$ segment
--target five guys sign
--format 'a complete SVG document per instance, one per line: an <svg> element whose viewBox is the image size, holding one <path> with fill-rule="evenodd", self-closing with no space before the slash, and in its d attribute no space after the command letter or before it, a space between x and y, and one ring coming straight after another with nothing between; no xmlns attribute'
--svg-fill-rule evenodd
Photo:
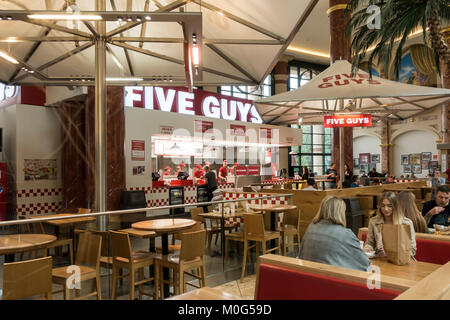
<svg viewBox="0 0 450 320"><path fill-rule="evenodd" d="M372 121L371 115L365 114L367 115L361 114L352 114L348 115L344 115L324 116L324 128L347 127L371 127Z"/></svg>
<svg viewBox="0 0 450 320"><path fill-rule="evenodd" d="M138 87L124 87L124 99L125 107L135 107L170 112L174 112L182 114L203 116L220 119L257 123L263 123L262 119L252 101L195 89L190 94L185 87L165 87L142 86Z"/></svg>

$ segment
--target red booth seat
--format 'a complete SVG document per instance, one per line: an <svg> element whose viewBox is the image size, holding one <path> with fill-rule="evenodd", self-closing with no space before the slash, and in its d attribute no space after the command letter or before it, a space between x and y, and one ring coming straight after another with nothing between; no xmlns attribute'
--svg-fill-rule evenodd
<svg viewBox="0 0 450 320"><path fill-rule="evenodd" d="M422 233L416 233L416 252L415 259L419 261L443 265L450 261L450 236L435 235ZM365 242L367 238L368 228L360 228L358 234L359 239Z"/></svg>
<svg viewBox="0 0 450 320"><path fill-rule="evenodd" d="M450 261L450 241L442 241L430 239L425 239L416 237L416 241L417 251L415 256L416 260L426 262L443 265Z"/></svg>
<svg viewBox="0 0 450 320"><path fill-rule="evenodd" d="M256 295L256 300L391 300L401 294L400 292L384 289L369 289L366 285L359 283L317 274L291 269L284 267L267 264L261 264L259 267L258 289Z"/></svg>

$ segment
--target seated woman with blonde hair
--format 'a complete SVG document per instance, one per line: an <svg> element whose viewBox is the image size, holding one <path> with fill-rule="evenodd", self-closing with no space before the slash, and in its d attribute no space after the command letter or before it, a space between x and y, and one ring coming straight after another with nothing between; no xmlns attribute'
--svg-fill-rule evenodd
<svg viewBox="0 0 450 320"><path fill-rule="evenodd" d="M380 199L376 216L370 219L369 222L367 240L363 249L367 252L375 251L376 256L386 256L384 249L381 233L381 228L379 227L383 224L404 224L410 226L411 242L411 257L413 260L416 252L416 244L414 227L412 221L404 216L403 211L399 206L398 200L394 192L385 192Z"/></svg>
<svg viewBox="0 0 450 320"><path fill-rule="evenodd" d="M411 220L413 224L416 233L428 233L427 223L425 219L417 207L416 203L416 199L415 195L411 192L407 191L401 191L397 196L400 209L403 211L405 217Z"/></svg>
<svg viewBox="0 0 450 320"><path fill-rule="evenodd" d="M367 256L361 248L360 242L352 231L346 227L346 220L345 216L346 206L344 201L334 196L328 196L323 199L319 210L308 227L300 245L300 250L298 258L341 267L365 271L370 267L370 262Z"/></svg>

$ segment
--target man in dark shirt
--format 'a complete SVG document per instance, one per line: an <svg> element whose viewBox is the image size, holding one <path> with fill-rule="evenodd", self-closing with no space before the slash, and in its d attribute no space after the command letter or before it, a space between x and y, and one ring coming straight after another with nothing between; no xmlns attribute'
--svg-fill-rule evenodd
<svg viewBox="0 0 450 320"><path fill-rule="evenodd" d="M215 173L212 170L211 172L209 166L205 166L204 169L206 173L205 172L204 178L207 179L207 186L206 186L208 194L208 201L211 201L213 197L213 191L217 189L218 187Z"/></svg>
<svg viewBox="0 0 450 320"><path fill-rule="evenodd" d="M336 182L337 180L337 173L335 163L332 163L329 169L326 170L325 175L327 179L331 180L329 183L329 188L336 188L337 186Z"/></svg>
<svg viewBox="0 0 450 320"><path fill-rule="evenodd" d="M437 187L435 196L435 200L431 200L425 203L422 210L422 214L428 223L428 227L432 228L434 224L446 226L450 226L450 207L449 203L450 199L450 189L446 186L441 185Z"/></svg>

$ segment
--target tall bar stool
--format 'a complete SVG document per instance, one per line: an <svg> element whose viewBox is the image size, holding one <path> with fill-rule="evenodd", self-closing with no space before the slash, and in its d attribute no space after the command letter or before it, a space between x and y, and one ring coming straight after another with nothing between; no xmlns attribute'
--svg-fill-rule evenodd
<svg viewBox="0 0 450 320"><path fill-rule="evenodd" d="M112 288L111 299L115 299L116 297L117 280L130 276L130 300L134 300L135 292L135 286L138 285L139 293L139 299L142 299L142 295L145 295L155 297L154 294L144 292L142 284L148 282L158 280L158 275L156 273L155 277L144 278L144 268L154 265L155 261L154 259L156 254L145 251L132 251L129 235L126 233L114 231L109 231L110 233L111 248L112 254ZM127 269L129 274L119 275L120 269ZM139 280L136 281L135 276L135 272L139 272Z"/></svg>
<svg viewBox="0 0 450 320"><path fill-rule="evenodd" d="M276 250L279 254L281 253L280 244L280 239L281 235L279 231L271 231L265 230L264 223L263 214L244 214L244 252L242 265L241 280L242 281L244 277L247 260L248 251L252 248L256 247L257 257L259 254L259 243L261 243L262 249L262 254L270 253ZM277 238L278 242L276 247L267 250L266 241L272 240ZM255 244L248 246L249 241L254 241Z"/></svg>
<svg viewBox="0 0 450 320"><path fill-rule="evenodd" d="M157 269L157 277L160 281L156 281L156 285L155 289L157 300L160 297L164 297L164 283L174 284L174 294L180 294L186 291L185 273L201 281L199 286L189 283L188 284L198 288L207 286L206 285L205 254L206 230L198 230L200 231L188 232L184 232L180 234L181 242L180 254L159 255L156 260ZM161 275L163 268L173 269L173 277L172 281L163 279ZM196 270L199 275L188 272ZM159 291L161 291L161 295L159 297Z"/></svg>
<svg viewBox="0 0 450 320"><path fill-rule="evenodd" d="M198 214L203 213L203 208L191 208L190 210L191 218L196 221L200 221L203 225L208 239L208 254L211 255L211 248L213 234L217 236L215 237L219 237L220 232L221 234L220 226L214 226L208 227L206 221L207 220L203 217L198 215Z"/></svg>

